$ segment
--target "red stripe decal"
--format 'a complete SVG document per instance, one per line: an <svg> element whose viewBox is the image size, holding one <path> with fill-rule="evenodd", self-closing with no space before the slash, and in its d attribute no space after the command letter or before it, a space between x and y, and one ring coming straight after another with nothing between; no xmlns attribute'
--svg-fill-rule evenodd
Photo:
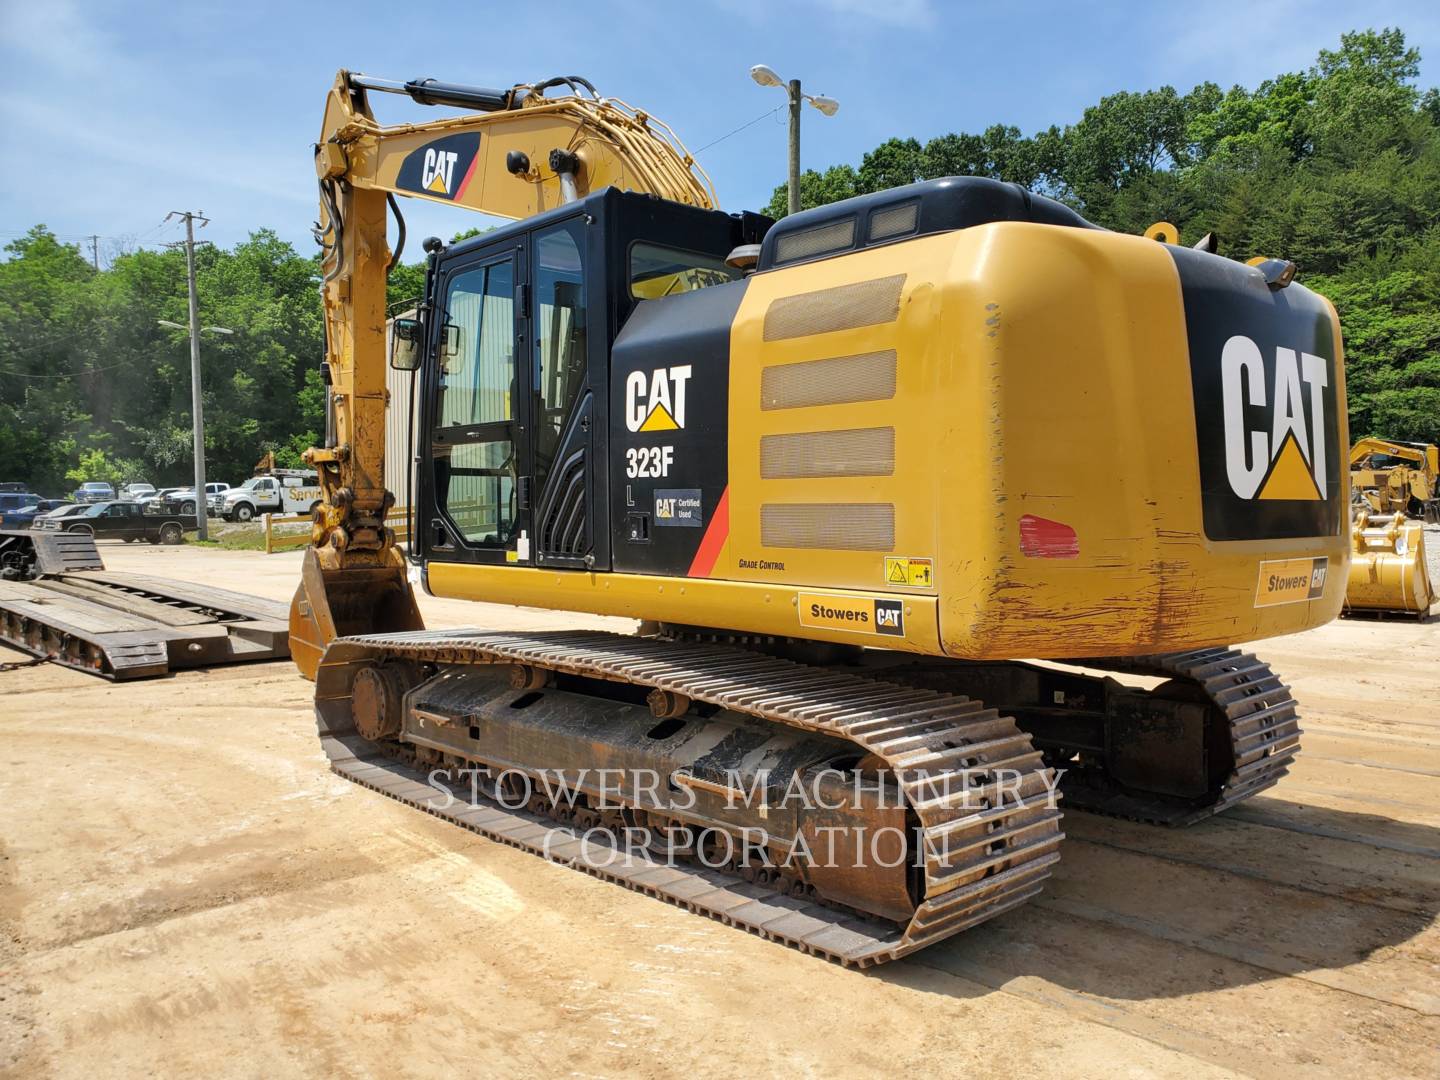
<svg viewBox="0 0 1440 1080"><path fill-rule="evenodd" d="M722 548L728 538L729 525L728 518L728 486L723 492L712 514L711 520L702 539L688 572L688 577L707 577L711 575Z"/></svg>
<svg viewBox="0 0 1440 1080"><path fill-rule="evenodd" d="M453 201L458 201L461 197L466 189L475 171L479 156L478 147L455 194L452 198Z"/></svg>
<svg viewBox="0 0 1440 1080"><path fill-rule="evenodd" d="M1031 558L1076 558L1080 555L1078 536L1073 528L1063 523L1027 514L1019 519L1020 543L1022 554Z"/></svg>

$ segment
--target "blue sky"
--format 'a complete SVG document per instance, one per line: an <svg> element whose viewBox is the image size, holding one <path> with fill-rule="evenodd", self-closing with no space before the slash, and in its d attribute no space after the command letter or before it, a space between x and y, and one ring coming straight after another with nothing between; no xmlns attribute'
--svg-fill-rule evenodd
<svg viewBox="0 0 1440 1080"><path fill-rule="evenodd" d="M563 73L585 75L602 91L664 118L695 150L783 102L782 92L753 85L746 70L762 62L842 102L834 119L805 109L802 162L807 168L852 161L891 135L928 137L1003 121L1027 132L1071 121L1106 92L1171 84L1184 91L1203 79L1252 86L1268 76L1306 66L1345 29L1398 24L1423 54L1421 85L1440 84L1440 3L1398 0L1353 3L1282 0L1207 3L943 2L939 0L692 0L678 4L639 2L445 4L272 2L0 0L0 243L42 221L67 239L98 233L102 252L175 239L178 229L160 224L168 209L203 209L213 221L203 236L226 246L267 225L308 254L315 208L310 146L317 134L324 94L339 67L395 78L427 77L501 87ZM699 154L727 210L762 206L785 173L785 130L782 110ZM406 201L412 236L448 235L477 221L472 213ZM386 97L375 104L382 120L434 117L440 112Z"/></svg>

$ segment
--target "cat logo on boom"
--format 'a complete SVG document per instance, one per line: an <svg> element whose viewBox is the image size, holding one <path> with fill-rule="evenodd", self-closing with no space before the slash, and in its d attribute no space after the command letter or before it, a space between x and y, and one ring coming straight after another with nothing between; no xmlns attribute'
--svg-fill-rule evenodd
<svg viewBox="0 0 1440 1080"><path fill-rule="evenodd" d="M431 193L448 196L453 182L455 165L459 155L456 152L426 148L424 155L421 174L421 182L425 189Z"/></svg>
<svg viewBox="0 0 1440 1080"><path fill-rule="evenodd" d="M640 370L631 372L626 381L625 417L627 429L631 432L654 432L684 429L686 419L686 389L693 370L691 365L678 365L646 371Z"/></svg>
<svg viewBox="0 0 1440 1080"><path fill-rule="evenodd" d="M395 180L396 188L434 198L454 201L462 198L475 172L480 144L480 133L467 132L445 136L431 141L407 154L402 162Z"/></svg>
<svg viewBox="0 0 1440 1080"><path fill-rule="evenodd" d="M1248 337L1236 334L1227 341L1221 354L1221 366L1226 474L1231 490L1241 499L1309 501L1325 501L1326 473L1325 404L1324 390L1329 383L1326 360L1322 357L1284 347L1276 348L1273 385L1267 392L1264 358L1258 345ZM1267 407L1271 418L1267 427L1247 423L1247 414L1253 406ZM1310 403L1308 424L1305 404Z"/></svg>

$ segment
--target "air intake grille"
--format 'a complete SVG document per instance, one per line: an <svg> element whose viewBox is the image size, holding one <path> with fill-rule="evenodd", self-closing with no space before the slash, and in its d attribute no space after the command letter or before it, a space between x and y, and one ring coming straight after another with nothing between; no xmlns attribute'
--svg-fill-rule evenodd
<svg viewBox="0 0 1440 1080"><path fill-rule="evenodd" d="M782 236L778 240L776 246L776 263L786 263L853 246L856 224L854 216L835 222Z"/></svg>
<svg viewBox="0 0 1440 1080"><path fill-rule="evenodd" d="M813 478L893 475L895 459L895 435L892 427L776 434L762 437L760 451L761 476L765 479Z"/></svg>
<svg viewBox="0 0 1440 1080"><path fill-rule="evenodd" d="M873 241L885 239L914 231L917 221L918 203L912 203L892 207L873 213L870 219L868 234L868 240Z"/></svg>
<svg viewBox="0 0 1440 1080"><path fill-rule="evenodd" d="M894 504L764 504L761 508L761 542L764 547L879 551L888 552L894 549Z"/></svg>
<svg viewBox="0 0 1440 1080"><path fill-rule="evenodd" d="M775 299L766 311L763 335L765 341L782 340L892 322L898 318L901 293L906 275L901 274Z"/></svg>
<svg viewBox="0 0 1440 1080"><path fill-rule="evenodd" d="M894 349L878 352L766 367L762 370L761 389L761 409L770 410L893 399L896 390L897 355Z"/></svg>

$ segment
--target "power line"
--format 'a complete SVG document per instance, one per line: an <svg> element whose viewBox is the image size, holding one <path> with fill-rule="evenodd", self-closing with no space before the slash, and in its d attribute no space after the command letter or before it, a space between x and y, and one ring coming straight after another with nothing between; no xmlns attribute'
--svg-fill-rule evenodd
<svg viewBox="0 0 1440 1080"><path fill-rule="evenodd" d="M118 234L76 234L48 231L48 235L60 242L72 245L92 245L100 241L113 242L133 241L138 242L177 224L175 221L163 220L143 231ZM0 229L0 237L26 238L32 235L34 229L18 230Z"/></svg>
<svg viewBox="0 0 1440 1080"><path fill-rule="evenodd" d="M83 371L57 374L30 374L4 370L0 370L0 374L10 377L37 379L60 379L73 378L103 372L130 365L133 361L128 360L103 367L87 369Z"/></svg>
<svg viewBox="0 0 1440 1080"><path fill-rule="evenodd" d="M741 125L730 132L697 149L692 153L697 155L768 117L787 107L785 103L768 111Z"/></svg>

